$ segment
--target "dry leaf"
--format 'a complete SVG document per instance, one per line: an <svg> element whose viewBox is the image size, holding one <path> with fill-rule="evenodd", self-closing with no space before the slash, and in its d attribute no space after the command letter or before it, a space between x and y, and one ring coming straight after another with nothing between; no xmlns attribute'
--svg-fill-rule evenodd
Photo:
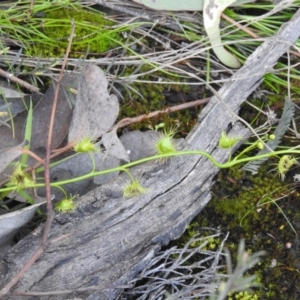
<svg viewBox="0 0 300 300"><path fill-rule="evenodd" d="M113 131L103 134L102 139L103 144L106 149L107 153L112 156L117 158L118 159L128 162L130 161L128 154L123 145L120 141L116 133L116 130L111 130Z"/></svg>
<svg viewBox="0 0 300 300"><path fill-rule="evenodd" d="M108 81L103 71L97 66L89 64L84 67L80 76L77 96L69 133L68 141L71 142L77 141L87 136L93 139L97 139L109 129L114 123L117 118L119 111L119 105L117 97L114 95L109 95L107 88L108 88Z"/></svg>

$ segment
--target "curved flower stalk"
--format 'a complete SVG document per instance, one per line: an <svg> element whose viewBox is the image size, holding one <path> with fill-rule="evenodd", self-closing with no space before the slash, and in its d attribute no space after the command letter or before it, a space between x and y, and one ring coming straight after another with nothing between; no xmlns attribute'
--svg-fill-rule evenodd
<svg viewBox="0 0 300 300"><path fill-rule="evenodd" d="M224 163L218 162L213 156L206 152L201 150L186 150L173 152L165 154L160 154L148 157L135 161L128 163L124 165L109 169L98 171L91 171L90 173L70 179L53 182L50 183L51 187L59 187L63 185L72 183L76 182L97 176L115 172L118 171L127 171L127 169L137 165L151 161L170 158L175 156L192 155L199 155L207 158L216 167L221 169L233 167L233 166L261 159L273 157L277 157L281 155L289 155L289 157L284 157L279 166L280 170L285 174L292 165L296 164L295 160L291 155L293 154L300 155L300 148L291 148L286 150L280 150L258 155L236 159L230 160ZM1 192L5 192L15 190L18 186L14 184L1 189L0 188ZM34 183L31 187L39 188L40 187L44 187L46 183Z"/></svg>

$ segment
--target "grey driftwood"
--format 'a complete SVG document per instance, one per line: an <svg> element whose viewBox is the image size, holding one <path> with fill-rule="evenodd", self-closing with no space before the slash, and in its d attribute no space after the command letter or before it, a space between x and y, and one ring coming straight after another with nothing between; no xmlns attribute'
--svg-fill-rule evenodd
<svg viewBox="0 0 300 300"><path fill-rule="evenodd" d="M133 171L139 174L142 185L149 188L149 193L129 199L123 199L121 190L126 178L121 177L112 184L99 187L80 199L78 209L74 213L56 216L50 234L46 251L15 287L12 292L34 292L47 293L37 295L35 299L115 299L125 285L143 269L160 247L179 237L193 218L198 215L211 198L210 191L214 177L219 170L206 159L199 156L185 156L172 159L166 164L151 163L138 167ZM257 88L264 74L271 72L279 57L283 55L300 35L300 9L289 22L283 25L278 34L264 42L248 59L245 65L233 75L231 79L218 92L221 102L216 96L211 100L199 117L199 121L186 140L191 149L202 149L212 154L218 161L223 162L228 158L228 152L217 148L218 139L222 130L226 130L234 123L231 133L237 135L244 135L247 131L233 115L231 111L238 112L240 106L251 92ZM0 265L1 271L0 280L2 288L25 263L39 245L42 227L17 244L7 255ZM8 295L8 299L25 299L25 296ZM67 295L59 291L73 291L77 289L82 291Z"/></svg>

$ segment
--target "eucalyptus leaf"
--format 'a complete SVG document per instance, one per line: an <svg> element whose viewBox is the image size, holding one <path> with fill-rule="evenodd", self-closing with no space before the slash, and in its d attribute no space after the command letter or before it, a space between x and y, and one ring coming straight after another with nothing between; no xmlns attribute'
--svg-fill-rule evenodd
<svg viewBox="0 0 300 300"><path fill-rule="evenodd" d="M165 0L159 0L155 1L151 0L133 0L133 1L144 5L150 8L158 10L180 11L184 10L197 11L201 11L203 8L203 0L184 0L186 1L179 0L175 1Z"/></svg>
<svg viewBox="0 0 300 300"><path fill-rule="evenodd" d="M48 140L48 135L50 120L53 104L56 87L56 83L53 81L49 86L42 100L35 107L33 113L32 128L31 137L32 135L31 144L31 149L35 149L41 147L46 148ZM51 145L52 149L57 148L61 143L66 136L69 129L69 125L71 121L72 113L72 109L69 104L65 94L64 89L69 87L76 88L78 79L77 75L71 74L65 74L62 80L62 84L59 90L53 130Z"/></svg>
<svg viewBox="0 0 300 300"><path fill-rule="evenodd" d="M118 116L119 110L119 105L117 97L114 95L110 95L108 91L108 81L103 71L95 65L91 64L84 66L79 79L78 94L77 92L76 102L69 131L68 141L71 142L77 141L83 138L88 137L92 139L96 139L100 137L111 128Z"/></svg>
<svg viewBox="0 0 300 300"><path fill-rule="evenodd" d="M116 130L112 130L111 132L106 133L102 136L102 140L103 144L106 149L108 154L118 159L128 162L130 161L128 154L123 145L120 141L117 135Z"/></svg>
<svg viewBox="0 0 300 300"><path fill-rule="evenodd" d="M11 239L19 229L30 221L34 215L37 208L44 203L46 201L18 210L14 212L8 213L0 216L0 245L2 246L3 244Z"/></svg>
<svg viewBox="0 0 300 300"><path fill-rule="evenodd" d="M15 159L22 154L22 148L24 144L24 142L13 148L3 149L1 149L0 156L0 173L2 173L8 165L10 163Z"/></svg>

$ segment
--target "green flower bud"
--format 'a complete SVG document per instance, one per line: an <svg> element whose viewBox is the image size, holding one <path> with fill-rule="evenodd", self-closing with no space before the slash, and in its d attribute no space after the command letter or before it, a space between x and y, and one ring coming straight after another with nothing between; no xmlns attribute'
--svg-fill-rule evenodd
<svg viewBox="0 0 300 300"><path fill-rule="evenodd" d="M264 146L263 142L259 141L257 144L257 148L261 150L264 149Z"/></svg>
<svg viewBox="0 0 300 300"><path fill-rule="evenodd" d="M277 137L273 134L270 134L269 137L270 140L273 140Z"/></svg>

